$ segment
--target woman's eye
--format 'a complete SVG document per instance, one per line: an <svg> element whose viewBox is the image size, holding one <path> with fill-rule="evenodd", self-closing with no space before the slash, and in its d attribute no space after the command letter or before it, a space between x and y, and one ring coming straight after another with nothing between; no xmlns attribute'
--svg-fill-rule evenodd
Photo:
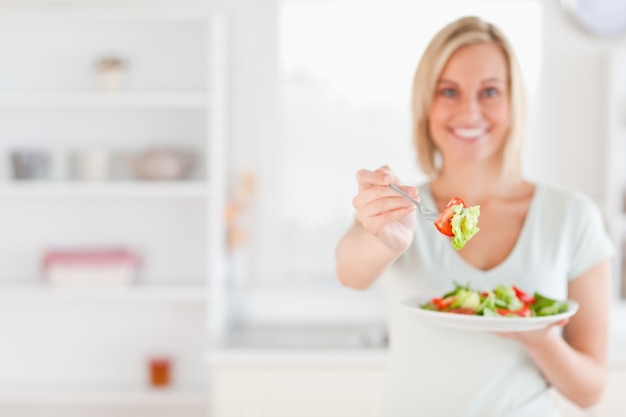
<svg viewBox="0 0 626 417"><path fill-rule="evenodd" d="M440 90L439 94L444 97L456 97L457 94L455 90L451 88L445 88Z"/></svg>
<svg viewBox="0 0 626 417"><path fill-rule="evenodd" d="M498 96L498 90L494 88L488 88L484 90L483 89L482 96L485 97L494 97Z"/></svg>

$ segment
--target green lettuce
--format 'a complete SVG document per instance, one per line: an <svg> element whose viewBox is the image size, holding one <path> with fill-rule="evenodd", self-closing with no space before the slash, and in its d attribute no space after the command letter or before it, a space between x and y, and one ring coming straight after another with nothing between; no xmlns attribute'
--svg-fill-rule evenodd
<svg viewBox="0 0 626 417"><path fill-rule="evenodd" d="M568 303L566 302L559 301L549 298L538 293L534 293L535 303L531 305L531 309L535 316L546 316L558 314L565 312L568 308Z"/></svg>
<svg viewBox="0 0 626 417"><path fill-rule="evenodd" d="M480 294L476 291L462 288L460 288L456 294L456 299L451 308L471 308L475 310L480 306L481 302Z"/></svg>
<svg viewBox="0 0 626 417"><path fill-rule="evenodd" d="M494 289L495 297L496 295L495 307L502 308L513 311L520 309L524 305L518 298L512 286L506 285L499 285Z"/></svg>
<svg viewBox="0 0 626 417"><path fill-rule="evenodd" d="M478 218L480 214L480 206L477 205L465 208L461 205L456 205L451 208L454 214L451 220L452 230L454 236L452 240L452 245L458 250L462 249L469 240L480 230L478 226Z"/></svg>

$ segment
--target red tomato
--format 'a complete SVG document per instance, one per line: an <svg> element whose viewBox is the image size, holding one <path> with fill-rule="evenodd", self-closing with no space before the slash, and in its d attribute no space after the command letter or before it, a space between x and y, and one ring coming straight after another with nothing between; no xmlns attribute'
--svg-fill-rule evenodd
<svg viewBox="0 0 626 417"><path fill-rule="evenodd" d="M434 224L438 231L443 234L447 236L454 236L452 229L451 220L454 214L451 208L446 208L439 216L435 221Z"/></svg>
<svg viewBox="0 0 626 417"><path fill-rule="evenodd" d="M531 295L526 293L515 286L512 286L519 300L523 302L523 303L527 305L532 304L535 302L534 296Z"/></svg>
<svg viewBox="0 0 626 417"><path fill-rule="evenodd" d="M449 201L446 208L435 221L434 224L438 231L444 235L454 237L452 230L451 220L454 215L454 213L451 208L456 205L462 205L463 207L467 207L463 200L455 196L453 199Z"/></svg>
<svg viewBox="0 0 626 417"><path fill-rule="evenodd" d="M507 309L501 308L496 308L496 310L497 314L503 316L512 315L516 314L512 311Z"/></svg>
<svg viewBox="0 0 626 417"><path fill-rule="evenodd" d="M451 296L444 299L436 297L431 300L432 304L434 304L439 310L443 310L447 308L455 301L456 297L455 296Z"/></svg>
<svg viewBox="0 0 626 417"><path fill-rule="evenodd" d="M476 313L476 311L474 309L470 308L457 308L453 309L447 310L447 312L459 314L475 315Z"/></svg>
<svg viewBox="0 0 626 417"><path fill-rule="evenodd" d="M531 315L531 311L528 305L525 305L522 307L514 313L522 317L530 317Z"/></svg>
<svg viewBox="0 0 626 417"><path fill-rule="evenodd" d="M467 207L465 203L462 199L458 197L455 197L449 201L447 205L448 208L453 206L456 205L462 205L463 207Z"/></svg>
<svg viewBox="0 0 626 417"><path fill-rule="evenodd" d="M501 308L497 308L496 310L498 314L502 316L513 315L523 317L529 317L531 314L529 307L525 305L519 309L514 311L506 309Z"/></svg>
<svg viewBox="0 0 626 417"><path fill-rule="evenodd" d="M438 309L442 309L443 307L443 299L441 298L436 297L431 300L431 304L432 304L438 308Z"/></svg>

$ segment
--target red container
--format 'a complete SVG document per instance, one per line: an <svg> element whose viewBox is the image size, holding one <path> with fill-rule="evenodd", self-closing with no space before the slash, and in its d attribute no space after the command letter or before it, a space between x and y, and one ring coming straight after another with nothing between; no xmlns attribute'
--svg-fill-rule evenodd
<svg viewBox="0 0 626 417"><path fill-rule="evenodd" d="M137 274L139 261L138 255L132 251L123 249L72 249L60 250L47 250L42 260L42 268L44 277L49 284L57 286L81 286L96 287L125 286L134 282Z"/></svg>
<svg viewBox="0 0 626 417"><path fill-rule="evenodd" d="M155 357L150 359L149 363L150 381L151 386L156 387L165 387L170 385L171 381L171 372L172 364L170 358L160 357Z"/></svg>

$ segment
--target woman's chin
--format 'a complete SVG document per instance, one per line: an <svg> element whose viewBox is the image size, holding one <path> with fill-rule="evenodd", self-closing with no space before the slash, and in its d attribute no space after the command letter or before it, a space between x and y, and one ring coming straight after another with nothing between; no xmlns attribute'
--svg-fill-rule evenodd
<svg viewBox="0 0 626 417"><path fill-rule="evenodd" d="M463 149L459 148L455 151L448 153L445 163L454 166L458 166L479 163L485 163L499 158L496 151L490 151L482 147L477 147L472 148L464 147Z"/></svg>

